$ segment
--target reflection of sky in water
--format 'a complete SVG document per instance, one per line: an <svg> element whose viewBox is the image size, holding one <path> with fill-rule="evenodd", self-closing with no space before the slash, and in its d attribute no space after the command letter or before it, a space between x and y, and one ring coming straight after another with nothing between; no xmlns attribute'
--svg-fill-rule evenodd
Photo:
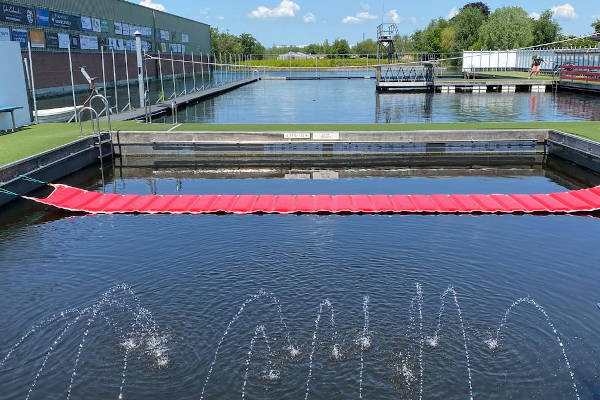
<svg viewBox="0 0 600 400"><path fill-rule="evenodd" d="M600 120L600 100L594 96L576 93L483 93L479 94L463 93L450 94L416 93L376 93L373 80L324 80L320 81L264 81L255 83L180 111L179 121L217 123L325 123L424 122L495 121L541 121Z"/></svg>

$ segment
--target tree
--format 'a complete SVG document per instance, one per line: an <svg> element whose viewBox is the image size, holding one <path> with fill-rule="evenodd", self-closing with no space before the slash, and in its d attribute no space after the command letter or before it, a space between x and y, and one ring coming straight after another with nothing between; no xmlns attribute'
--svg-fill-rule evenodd
<svg viewBox="0 0 600 400"><path fill-rule="evenodd" d="M239 38L241 48L244 55L260 55L264 54L265 50L264 46L256 39L252 35L247 33L242 33Z"/></svg>
<svg viewBox="0 0 600 400"><path fill-rule="evenodd" d="M450 52L454 43L455 37L455 32L453 27L449 26L448 26L441 31L441 47L443 52Z"/></svg>
<svg viewBox="0 0 600 400"><path fill-rule="evenodd" d="M377 43L371 39L368 39L363 41L356 44L352 49L355 54L361 55L365 55L367 54L372 55L377 53Z"/></svg>
<svg viewBox="0 0 600 400"><path fill-rule="evenodd" d="M484 47L489 50L499 50L514 49L531 45L533 41L533 20L528 16L527 12L520 7L504 7L495 10L481 28L481 39Z"/></svg>
<svg viewBox="0 0 600 400"><path fill-rule="evenodd" d="M488 6L485 3L481 2L471 2L473 3L469 3L462 7L462 9L464 9L470 7L474 7L478 9L482 12L485 17L487 17L490 15L490 11Z"/></svg>
<svg viewBox="0 0 600 400"><path fill-rule="evenodd" d="M592 24L591 26L594 28L595 32L596 33L600 33L600 19L596 19Z"/></svg>
<svg viewBox="0 0 600 400"><path fill-rule="evenodd" d="M560 33L561 28L559 24L552 19L553 14L549 9L541 14L539 18L533 22L533 45L537 45L549 43L556 41Z"/></svg>
<svg viewBox="0 0 600 400"><path fill-rule="evenodd" d="M331 47L332 53L334 54L343 55L350 54L351 50L347 40L343 39L336 39L333 43Z"/></svg>
<svg viewBox="0 0 600 400"><path fill-rule="evenodd" d="M452 47L452 51L475 50L475 45L479 39L479 30L486 20L485 14L477 6L468 6L461 9L459 13L452 19L451 24L454 30L454 43Z"/></svg>

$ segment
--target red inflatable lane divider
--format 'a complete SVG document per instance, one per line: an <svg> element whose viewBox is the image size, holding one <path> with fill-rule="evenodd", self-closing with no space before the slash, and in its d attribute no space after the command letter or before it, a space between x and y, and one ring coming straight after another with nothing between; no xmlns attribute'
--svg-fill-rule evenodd
<svg viewBox="0 0 600 400"><path fill-rule="evenodd" d="M205 214L210 213L231 213L235 214L266 213L288 214L293 213L575 213L600 211L600 186L594 188L547 194L538 194L446 195L182 195L134 195L106 194L84 190L60 184L53 184L54 190L47 198L24 197L37 202L66 210L98 214L131 213Z"/></svg>

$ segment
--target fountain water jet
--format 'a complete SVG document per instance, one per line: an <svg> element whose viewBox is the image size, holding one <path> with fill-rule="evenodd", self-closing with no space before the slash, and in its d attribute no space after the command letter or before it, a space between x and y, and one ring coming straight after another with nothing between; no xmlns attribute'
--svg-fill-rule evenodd
<svg viewBox="0 0 600 400"><path fill-rule="evenodd" d="M278 371L273 368L272 359L273 358L270 343L267 336L265 326L263 325L258 325L255 330L254 335L251 341L249 350L245 365L244 381L243 381L241 398L245 400L246 393L245 389L247 384L249 369L253 353L255 343L259 336L262 336L267 348L268 356L268 368L264 377L265 379L270 380L278 380L280 375Z"/></svg>
<svg viewBox="0 0 600 400"><path fill-rule="evenodd" d="M484 341L492 351L499 348L501 344L501 332L507 322L512 310L516 307L522 304L529 304L534 306L544 317L548 325L552 331L561 350L563 358L567 367L570 377L574 394L577 400L581 399L580 398L577 385L575 379L574 373L572 370L570 362L567 356L564 344L558 333L558 332L544 308L533 299L528 297L518 299L511 304L506 311L497 329L495 338L494 336Z"/></svg>
<svg viewBox="0 0 600 400"><path fill-rule="evenodd" d="M361 336L358 340L360 348L360 362L359 385L359 398L362 398L363 390L363 383L364 361L364 351L371 347L371 338L369 335L369 313L368 308L369 300L369 296L363 296L363 308L364 320L363 331Z"/></svg>
<svg viewBox="0 0 600 400"><path fill-rule="evenodd" d="M293 346L292 343L289 330L284 320L281 306L278 299L273 294L262 289L260 289L257 293L251 296L244 301L237 312L227 326L221 338L218 343L203 386L201 391L200 400L204 399L206 388L209 382L221 347L233 324L239 319L246 307L253 302L264 297L269 298L277 308L281 323L284 329L284 330L288 344L288 350L292 358L296 357L300 353L297 347Z"/></svg>
<svg viewBox="0 0 600 400"><path fill-rule="evenodd" d="M333 332L332 335L332 340L334 344L332 351L332 356L335 352L340 353L339 346L336 342L337 338L337 331L335 325L334 314L334 310L331 302L327 299L326 299L320 303L318 312L315 321L313 333L312 338L311 351L309 357L309 368L307 380L306 385L305 400L307 400L309 396L310 392L310 383L312 376L313 365L315 349L316 349L317 333L322 313L325 306L329 308L330 312L330 321Z"/></svg>

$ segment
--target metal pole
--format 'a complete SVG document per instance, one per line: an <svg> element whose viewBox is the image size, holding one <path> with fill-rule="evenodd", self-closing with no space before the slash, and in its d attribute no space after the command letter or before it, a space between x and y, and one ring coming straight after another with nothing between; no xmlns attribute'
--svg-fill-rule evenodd
<svg viewBox="0 0 600 400"><path fill-rule="evenodd" d="M204 65L203 58L203 54L201 51L201 59L200 63L201 69L202 89L203 90L205 89L204 72Z"/></svg>
<svg viewBox="0 0 600 400"><path fill-rule="evenodd" d="M158 50L158 57L159 69L160 81L161 89L161 93L159 97L159 100L165 100L164 86L162 68L162 62L160 50Z"/></svg>
<svg viewBox="0 0 600 400"><path fill-rule="evenodd" d="M222 53L220 53L219 56L219 77L220 85L223 81L223 70L222 72L223 64Z"/></svg>
<svg viewBox="0 0 600 400"><path fill-rule="evenodd" d="M182 93L185 95L186 94L187 94L186 74L185 67L185 55L186 54L182 53L182 63L183 79L183 83L184 89Z"/></svg>
<svg viewBox="0 0 600 400"><path fill-rule="evenodd" d="M112 60L113 72L114 87L115 99L115 110L118 114L119 109L118 106L118 101L117 82L116 69L115 62L114 49L111 49Z"/></svg>
<svg viewBox="0 0 600 400"><path fill-rule="evenodd" d="M143 68L142 53L141 34L138 30L134 33L136 45L137 67L138 82L139 98L139 102L140 108L144 108L144 104L145 92L144 83Z"/></svg>
<svg viewBox="0 0 600 400"><path fill-rule="evenodd" d="M127 91L128 99L128 103L126 107L124 109L128 107L130 111L131 109L132 111L131 100L130 84L129 79L128 64L128 60L127 49L125 46L124 51L125 65L126 73Z"/></svg>
<svg viewBox="0 0 600 400"><path fill-rule="evenodd" d="M34 107L34 121L36 125L38 122L38 115L37 104L35 88L34 75L33 68L32 55L31 48L31 44L28 40L29 65L30 63L31 84L32 92Z"/></svg>
<svg viewBox="0 0 600 400"><path fill-rule="evenodd" d="M104 97L107 98L106 80L105 69L104 49L104 46L101 46L101 55L102 69L103 85ZM107 110L107 112L110 112L110 110Z"/></svg>
<svg viewBox="0 0 600 400"><path fill-rule="evenodd" d="M194 55L192 51L191 56L192 71L193 83L193 92L195 92L197 91L196 84L195 65L194 60Z"/></svg>
<svg viewBox="0 0 600 400"><path fill-rule="evenodd" d="M69 42L68 50L70 73L71 84L72 94L73 104L74 108L75 122L79 122L78 119L77 110L77 106L75 92L74 83L73 70L71 52L71 46Z"/></svg>
<svg viewBox="0 0 600 400"><path fill-rule="evenodd" d="M171 49L170 53L171 57L172 75L173 91L172 97L171 95L170 98L173 97L177 97L176 86L175 76L174 65L174 61L173 52Z"/></svg>
<svg viewBox="0 0 600 400"><path fill-rule="evenodd" d="M209 85L211 85L212 87L211 72L211 62L210 51L207 55L208 69L208 77Z"/></svg>

